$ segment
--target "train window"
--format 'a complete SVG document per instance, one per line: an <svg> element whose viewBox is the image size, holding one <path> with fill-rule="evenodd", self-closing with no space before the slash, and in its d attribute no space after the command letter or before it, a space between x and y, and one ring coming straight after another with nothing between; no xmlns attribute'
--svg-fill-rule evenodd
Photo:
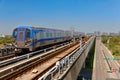
<svg viewBox="0 0 120 80"><path fill-rule="evenodd" d="M50 38L52 38L52 32L50 32Z"/></svg>
<svg viewBox="0 0 120 80"><path fill-rule="evenodd" d="M46 32L43 32L43 37L46 38Z"/></svg>
<svg viewBox="0 0 120 80"><path fill-rule="evenodd" d="M51 38L51 33L49 31L49 38Z"/></svg>
<svg viewBox="0 0 120 80"><path fill-rule="evenodd" d="M53 33L53 36L55 39L56 35L55 30Z"/></svg>
<svg viewBox="0 0 120 80"><path fill-rule="evenodd" d="M48 38L50 38L50 32L48 32Z"/></svg>
<svg viewBox="0 0 120 80"><path fill-rule="evenodd" d="M59 38L60 36L60 31L59 33Z"/></svg>
<svg viewBox="0 0 120 80"><path fill-rule="evenodd" d="M58 37L58 31L56 34L56 37Z"/></svg>
<svg viewBox="0 0 120 80"><path fill-rule="evenodd" d="M26 38L30 38L30 30L28 29L26 29Z"/></svg>
<svg viewBox="0 0 120 80"><path fill-rule="evenodd" d="M46 38L48 38L48 33L46 31Z"/></svg>
<svg viewBox="0 0 120 80"><path fill-rule="evenodd" d="M52 39L54 36L54 32L52 32Z"/></svg>
<svg viewBox="0 0 120 80"><path fill-rule="evenodd" d="M46 32L46 37L49 38L49 32Z"/></svg>
<svg viewBox="0 0 120 80"><path fill-rule="evenodd" d="M13 37L16 38L17 36L17 30L16 28L13 32Z"/></svg>
<svg viewBox="0 0 120 80"><path fill-rule="evenodd" d="M40 32L40 39L43 39L44 37L44 33L42 32Z"/></svg>
<svg viewBox="0 0 120 80"><path fill-rule="evenodd" d="M60 33L60 37L62 37L62 33Z"/></svg>
<svg viewBox="0 0 120 80"><path fill-rule="evenodd" d="M58 33L58 37L60 37L60 33Z"/></svg>

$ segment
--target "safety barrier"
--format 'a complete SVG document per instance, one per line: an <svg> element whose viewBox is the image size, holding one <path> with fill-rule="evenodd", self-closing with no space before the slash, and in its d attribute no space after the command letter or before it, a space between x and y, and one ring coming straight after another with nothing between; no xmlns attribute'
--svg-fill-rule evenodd
<svg viewBox="0 0 120 80"><path fill-rule="evenodd" d="M67 68L68 67L74 63L76 59L80 56L85 49L86 49L93 38L92 36L85 44L86 45L82 46L82 39L80 42L81 46L80 44L80 47L75 50L70 54L65 57L61 60L55 63L57 64L50 70L48 72L38 79L39 80L59 80L60 75L64 72ZM55 78L55 74L58 73L58 74Z"/></svg>
<svg viewBox="0 0 120 80"><path fill-rule="evenodd" d="M28 67L28 66L36 63L42 61L45 57L49 57L50 55L47 54L52 53L55 51L60 50L63 48L65 48L65 47L70 45L71 44L73 43L65 43L60 47L54 49L53 47L54 50L51 50L41 55L38 55L34 57L31 57L31 55L36 54L40 52L41 52L41 50L34 52L24 55L10 59L2 62L0 62L0 67L3 67L1 68L0 69L0 79L1 79L7 76L7 77L11 74L15 73L15 72L20 70L20 69ZM21 61L21 63L13 65L9 67L5 68L3 66L7 67L4 65L6 65L17 62L20 61ZM51 48L48 48L44 51L46 51ZM25 59L27 60L24 60ZM5 69L2 69L3 68Z"/></svg>
<svg viewBox="0 0 120 80"><path fill-rule="evenodd" d="M20 61L20 60L29 59L29 58L41 53L44 53L50 50L54 49L54 47L51 47L47 48L33 52L20 56L9 59L4 61L0 62L0 67L2 67L10 64L13 63ZM71 44L67 42L62 44L56 45L60 47L61 46L65 46L63 45ZM57 47L56 46L56 48L57 48ZM6 49L5 48L5 50L6 50Z"/></svg>

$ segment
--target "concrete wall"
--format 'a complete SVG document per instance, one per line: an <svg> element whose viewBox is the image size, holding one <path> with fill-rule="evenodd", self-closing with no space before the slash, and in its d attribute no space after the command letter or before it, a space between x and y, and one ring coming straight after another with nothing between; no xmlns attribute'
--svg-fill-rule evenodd
<svg viewBox="0 0 120 80"><path fill-rule="evenodd" d="M88 46L86 50L84 50L84 51L76 61L65 74L64 73L60 80L77 80L78 76L80 71L87 56L90 49L93 44L93 41L95 40L91 41L90 45Z"/></svg>

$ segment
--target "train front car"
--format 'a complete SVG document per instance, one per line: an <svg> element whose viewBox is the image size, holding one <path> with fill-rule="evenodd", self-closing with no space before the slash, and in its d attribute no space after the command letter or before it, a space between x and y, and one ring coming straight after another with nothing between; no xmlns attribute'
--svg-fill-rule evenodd
<svg viewBox="0 0 120 80"><path fill-rule="evenodd" d="M25 26L21 26L16 28L13 30L13 36L12 34L13 38L13 45L16 47L15 50L16 51L20 52L25 50L30 51L32 51L32 47L28 46L32 43L32 29L29 27Z"/></svg>

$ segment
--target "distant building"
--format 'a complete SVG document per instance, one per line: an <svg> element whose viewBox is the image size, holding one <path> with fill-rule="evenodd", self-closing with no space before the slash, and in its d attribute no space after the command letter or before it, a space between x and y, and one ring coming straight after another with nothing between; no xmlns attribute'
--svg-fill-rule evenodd
<svg viewBox="0 0 120 80"><path fill-rule="evenodd" d="M0 34L0 38L4 38L6 36L4 34Z"/></svg>
<svg viewBox="0 0 120 80"><path fill-rule="evenodd" d="M109 36L118 36L118 33L110 33Z"/></svg>
<svg viewBox="0 0 120 80"><path fill-rule="evenodd" d="M102 35L104 36L108 36L108 33L107 32L103 32Z"/></svg>
<svg viewBox="0 0 120 80"><path fill-rule="evenodd" d="M100 31L96 31L93 33L97 36L101 36L101 32Z"/></svg>
<svg viewBox="0 0 120 80"><path fill-rule="evenodd" d="M80 32L80 36L85 36L85 33L84 32Z"/></svg>
<svg viewBox="0 0 120 80"><path fill-rule="evenodd" d="M94 33L86 33L86 35L94 35Z"/></svg>
<svg viewBox="0 0 120 80"><path fill-rule="evenodd" d="M13 36L11 35L5 35L5 37L11 38Z"/></svg>
<svg viewBox="0 0 120 80"><path fill-rule="evenodd" d="M118 33L118 36L120 36L120 30Z"/></svg>

